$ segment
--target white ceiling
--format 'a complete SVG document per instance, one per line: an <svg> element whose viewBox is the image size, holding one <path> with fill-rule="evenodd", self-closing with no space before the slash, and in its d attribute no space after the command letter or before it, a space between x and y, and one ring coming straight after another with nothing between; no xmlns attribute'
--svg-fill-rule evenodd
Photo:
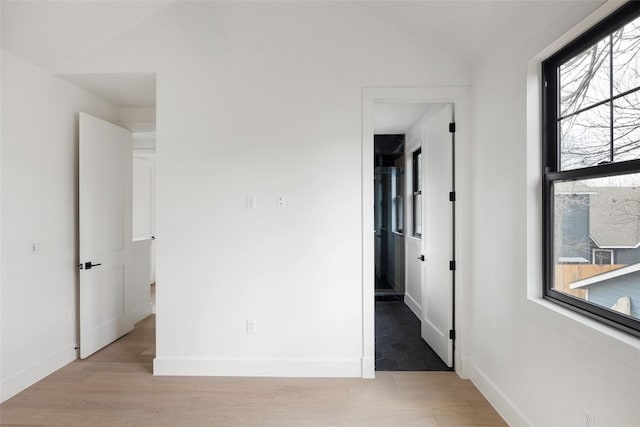
<svg viewBox="0 0 640 427"><path fill-rule="evenodd" d="M404 134L429 108L433 104L417 103L409 103L405 102L401 103L375 103L373 110L373 126L375 134Z"/></svg>
<svg viewBox="0 0 640 427"><path fill-rule="evenodd" d="M12 1L2 0L1 5L2 10L0 23L2 48L19 56L51 72L55 73L71 61L103 45L122 33L130 29L173 4L172 1Z"/></svg>
<svg viewBox="0 0 640 427"><path fill-rule="evenodd" d="M58 76L73 84L104 98L119 107L150 107L156 105L156 87L155 74L137 73L133 74L64 74Z"/></svg>
<svg viewBox="0 0 640 427"><path fill-rule="evenodd" d="M585 16L605 1L602 0L530 1L519 0L503 1L474 0L469 1L447 0L443 1L364 1L354 2L366 13L377 17L383 25L386 23L414 35L420 42L432 44L435 39L443 50L470 61L489 48L504 43L521 43L521 39L540 30L541 23L553 22L553 17L568 14ZM1 47L53 73L63 71L66 64L97 48L177 2L168 0L148 1L143 0L40 1L1 0Z"/></svg>
<svg viewBox="0 0 640 427"><path fill-rule="evenodd" d="M596 8L603 0L551 1L484 1L450 1L364 1L356 2L364 13L376 17L382 25L391 25L414 36L419 44L432 45L435 39L441 48L470 63L488 49L507 43L527 43L526 37L540 30L540 23L553 22L554 17L571 14L582 18ZM2 49L13 53L55 74L63 73L66 66L176 3L168 0L150 1L143 0L37 1L1 0L0 38ZM134 83L144 80L141 87L150 87L150 81L138 76L107 77L103 75L63 77L91 91L96 91L120 105L146 105L155 93L134 90L125 92L113 93L115 82L133 88Z"/></svg>
<svg viewBox="0 0 640 427"><path fill-rule="evenodd" d="M19 56L55 74L70 62L90 52L170 6L174 1L1 1L1 34L2 48ZM155 106L155 74L97 74L71 75L61 74L60 77L88 91L103 97L119 107L140 107Z"/></svg>
<svg viewBox="0 0 640 427"><path fill-rule="evenodd" d="M528 42L527 37L540 31L541 24L553 22L555 17L571 14L584 17L605 2L601 0L575 0L553 1L535 0L531 1L519 0L491 1L483 0L467 1L450 0L446 1L367 1L357 2L360 6L383 21L405 30L423 42L432 44L435 39L443 51L447 51L470 62L474 60L489 49L505 44L512 46Z"/></svg>

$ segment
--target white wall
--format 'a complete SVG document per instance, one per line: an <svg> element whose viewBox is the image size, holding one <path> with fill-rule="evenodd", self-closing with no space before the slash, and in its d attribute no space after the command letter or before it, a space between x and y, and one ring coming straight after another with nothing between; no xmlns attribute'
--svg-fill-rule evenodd
<svg viewBox="0 0 640 427"><path fill-rule="evenodd" d="M423 41L374 19L352 4L245 4L179 3L78 60L60 72L158 72L158 205L159 261L157 373L264 375L358 375L362 351L360 126L362 87L474 84L473 175L473 204L464 211L473 217L473 234L470 240L473 273L466 293L472 345L466 350L473 380L512 425L579 426L582 406L595 413L598 426L631 426L640 418L637 402L640 370L637 341L614 338L527 299L529 255L537 252L537 232L528 233L527 213L537 211L535 194L527 178L526 70L529 59L578 21L591 6L577 4L544 22L537 22L530 33L506 37L480 58L471 78L461 64L437 51L436 41ZM27 246L42 219L25 206L23 221L7 207L7 201L46 206L42 201L19 200L20 188L36 191L30 177L33 155L5 153L6 127L15 122L13 133L44 102L39 90L28 88L33 80L53 80L14 60L14 66L3 64L2 237L2 364L16 372L38 364L37 348L61 348L64 355L73 334L57 312L66 309L73 294L42 286L53 314L45 311L58 327L48 335L32 309L32 286L41 287L27 255L14 264L6 249ZM54 213L47 220L69 221L72 216L54 201ZM22 126L38 149L45 147L36 127ZM11 285L6 279L20 267L24 286ZM55 251L55 255L75 263L70 246ZM257 320L257 334L244 333L248 316ZM245 209L246 194L257 195L258 208ZM287 195L287 209L275 209L275 195ZM22 91L39 102L22 103ZM6 194L7 176L17 176ZM10 221L17 221L19 230L11 233ZM48 282L60 282L47 273Z"/></svg>
<svg viewBox="0 0 640 427"><path fill-rule="evenodd" d="M150 276L151 266L151 251L152 239L133 241L131 248L131 255L132 259L131 266L130 286L128 286L129 292L126 297L127 309L127 313L131 313L132 321L135 323L145 318L152 313L150 286L151 280Z"/></svg>
<svg viewBox="0 0 640 427"><path fill-rule="evenodd" d="M465 85L469 77L460 62L418 44L412 36L365 14L357 5L337 3L179 3L69 67L68 72L157 72L157 263L157 355L154 372L162 374L287 375L361 375L362 342L361 129L362 88L368 86ZM257 334L246 335L246 318L256 319ZM275 197L280 194L287 195L287 208L275 209ZM247 194L257 196L257 209L245 209Z"/></svg>
<svg viewBox="0 0 640 427"><path fill-rule="evenodd" d="M1 399L5 399L76 358L76 292L78 280L77 256L77 112L84 111L108 120L116 120L116 110L114 106L14 56L2 51L2 167L1 205L2 209L1 348ZM32 243L38 243L38 252L33 254L31 248Z"/></svg>
<svg viewBox="0 0 640 427"><path fill-rule="evenodd" d="M146 156L134 156L132 164L132 199L133 197L132 210L133 217L132 224L132 234L134 240L149 239L153 236L154 216L153 202L154 196L154 166L155 158Z"/></svg>
<svg viewBox="0 0 640 427"><path fill-rule="evenodd" d="M135 137L140 135L134 132L133 137L134 153L132 167L132 181L133 189L132 194L133 198L132 209L133 219L132 223L133 237L134 240L146 239L152 239L149 243L150 247L148 271L148 284L156 282L155 265L155 164L155 131L153 139L140 139ZM148 147L153 148L141 148L141 146Z"/></svg>
<svg viewBox="0 0 640 427"><path fill-rule="evenodd" d="M123 126L133 132L151 132L156 130L156 110L154 106L147 107L118 107L118 122Z"/></svg>
<svg viewBox="0 0 640 427"><path fill-rule="evenodd" d="M471 321L472 328L471 378L511 425L562 426L582 426L582 407L594 413L597 426L635 427L640 419L640 341L538 301L542 282L540 254L540 138L527 139L529 133L536 134L539 124L539 86L534 78L527 80L527 62L578 20L574 18L558 19L555 25L518 47L506 47L490 54L476 66L473 78L474 106L473 111L475 144L473 168L473 271ZM529 101L527 97L528 85L533 85ZM539 63L533 66L534 73L539 70Z"/></svg>

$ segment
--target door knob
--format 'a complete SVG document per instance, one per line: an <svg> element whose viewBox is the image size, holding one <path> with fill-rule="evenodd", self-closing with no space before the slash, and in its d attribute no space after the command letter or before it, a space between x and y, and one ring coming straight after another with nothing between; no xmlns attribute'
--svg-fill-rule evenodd
<svg viewBox="0 0 640 427"><path fill-rule="evenodd" d="M99 266L102 264L100 263L93 264L92 262L85 262L84 265L82 264L79 265L80 269L90 270L92 267Z"/></svg>
<svg viewBox="0 0 640 427"><path fill-rule="evenodd" d="M425 259L424 255L421 254L421 255L416 258L421 261L425 261Z"/></svg>

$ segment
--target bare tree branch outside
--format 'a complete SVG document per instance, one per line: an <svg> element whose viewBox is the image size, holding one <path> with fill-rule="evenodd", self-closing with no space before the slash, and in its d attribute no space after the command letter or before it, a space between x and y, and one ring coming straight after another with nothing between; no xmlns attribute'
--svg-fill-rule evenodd
<svg viewBox="0 0 640 427"><path fill-rule="evenodd" d="M568 61L560 67L560 137L561 171L597 165L603 162L615 162L640 158L640 56L640 17Z"/></svg>

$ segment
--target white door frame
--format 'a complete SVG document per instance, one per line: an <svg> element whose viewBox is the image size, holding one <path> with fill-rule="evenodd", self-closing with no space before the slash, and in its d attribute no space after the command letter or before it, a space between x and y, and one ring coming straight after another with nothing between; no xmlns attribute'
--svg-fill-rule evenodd
<svg viewBox="0 0 640 427"><path fill-rule="evenodd" d="M363 333L362 378L375 378L375 275L374 200L374 142L373 109L375 103L453 103L456 124L456 157L455 161L456 187L456 234L455 238L456 254L456 277L455 284L456 306L455 315L456 335L454 364L456 373L463 378L467 378L466 356L470 340L467 333L470 329L468 325L469 302L467 296L470 271L471 205L471 181L470 170L471 162L469 86L435 86L433 87L399 88L364 88L362 96L362 256Z"/></svg>

